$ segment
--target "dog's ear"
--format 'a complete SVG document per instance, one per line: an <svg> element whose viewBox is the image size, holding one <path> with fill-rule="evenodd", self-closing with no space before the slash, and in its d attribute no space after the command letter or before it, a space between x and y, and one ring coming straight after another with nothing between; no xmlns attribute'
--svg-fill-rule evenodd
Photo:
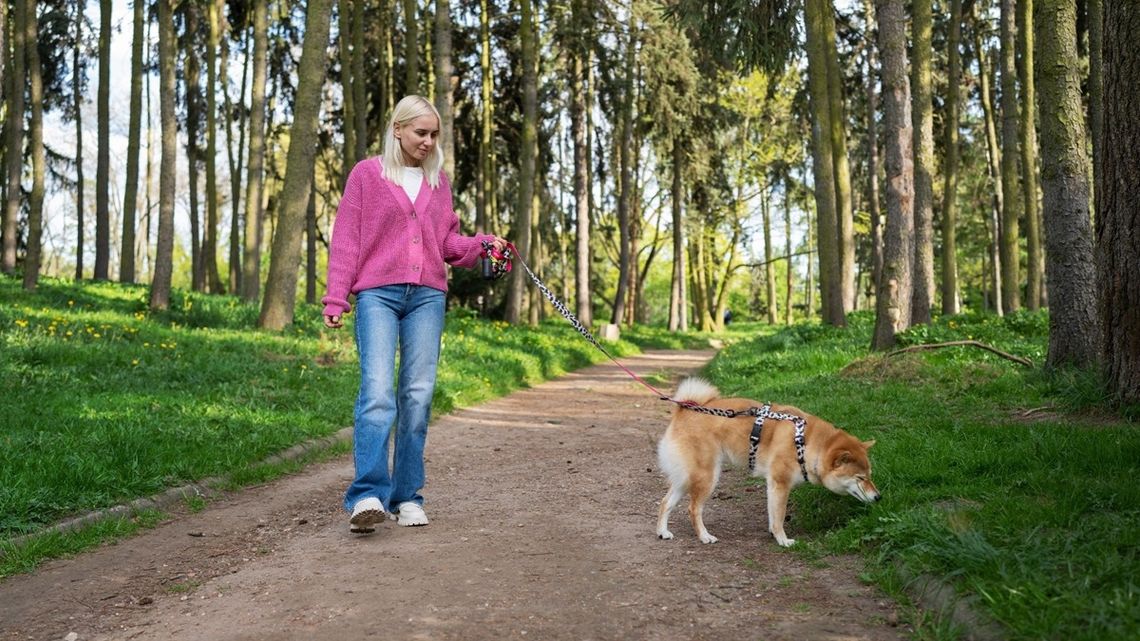
<svg viewBox="0 0 1140 641"><path fill-rule="evenodd" d="M869 449L876 444L876 440L874 439L871 440L862 442L865 449Z"/></svg>
<svg viewBox="0 0 1140 641"><path fill-rule="evenodd" d="M848 450L843 450L836 456L833 462L832 467L837 468L851 461L851 454Z"/></svg>

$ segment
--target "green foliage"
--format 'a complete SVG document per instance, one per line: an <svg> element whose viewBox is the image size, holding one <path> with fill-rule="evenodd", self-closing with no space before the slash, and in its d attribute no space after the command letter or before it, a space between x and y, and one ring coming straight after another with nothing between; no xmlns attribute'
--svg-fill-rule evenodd
<svg viewBox="0 0 1140 641"><path fill-rule="evenodd" d="M1092 374L1073 371L1048 372L1027 368L976 348L952 348L887 357L869 354L870 315L852 314L847 331L818 325L799 325L723 349L708 370L711 377L725 392L796 405L876 443L871 453L882 502L869 508L816 487L795 492L793 529L810 550L863 553L877 567L875 578L889 588L896 562L913 574L924 573L941 577L962 592L978 595L991 616L1005 626L1010 639L1132 639L1140 630L1140 488L1134 482L1140 467L1140 433L1124 421L1104 415L1099 380ZM912 328L902 335L903 344L972 339L1042 362L1047 340L1047 314L1022 312L1002 318L973 313L938 319L930 326Z"/></svg>

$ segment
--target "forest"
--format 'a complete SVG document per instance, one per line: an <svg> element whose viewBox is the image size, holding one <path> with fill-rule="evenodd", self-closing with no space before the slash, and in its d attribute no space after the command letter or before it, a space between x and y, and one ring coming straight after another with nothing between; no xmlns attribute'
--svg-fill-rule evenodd
<svg viewBox="0 0 1140 641"><path fill-rule="evenodd" d="M873 348L889 349L900 331L967 310L1003 315L1048 308L1048 368L1099 368L1116 402L1140 403L1140 154L1140 57L1132 40L1140 30L1140 5L1098 0L802 0L571 0L559 3L528 0L134 0L2 0L0 4L2 270L32 291L41 277L148 284L150 309L169 308L173 287L259 303L258 327L277 331L292 324L296 303L321 297L328 244L343 183L355 162L379 153L381 132L394 103L407 93L427 96L442 114L441 141L464 233L489 232L512 239L522 259L586 326L656 324L673 331L722 329L730 316L784 323L807 319L842 327L853 310L874 310ZM457 269L450 302L514 324L533 324L556 313L520 268L502 283Z"/></svg>

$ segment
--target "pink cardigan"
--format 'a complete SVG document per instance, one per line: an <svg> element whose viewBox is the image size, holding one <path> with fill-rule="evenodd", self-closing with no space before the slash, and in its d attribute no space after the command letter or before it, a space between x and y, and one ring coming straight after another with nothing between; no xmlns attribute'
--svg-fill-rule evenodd
<svg viewBox="0 0 1140 641"><path fill-rule="evenodd" d="M442 173L439 187L432 190L425 177L414 205L401 185L384 178L380 158L374 157L360 161L349 175L334 223L328 263L327 294L322 299L325 315L339 315L350 311L349 294L381 286L396 284L417 284L447 292L447 272L445 263L461 267L474 267L482 251L481 241L494 239L491 235L464 236L459 234L459 220L454 212L449 182Z"/></svg>

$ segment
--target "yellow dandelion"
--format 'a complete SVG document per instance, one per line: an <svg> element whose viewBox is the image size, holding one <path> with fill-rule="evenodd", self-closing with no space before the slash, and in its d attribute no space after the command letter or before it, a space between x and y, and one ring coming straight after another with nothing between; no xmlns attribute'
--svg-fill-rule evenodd
<svg viewBox="0 0 1140 641"><path fill-rule="evenodd" d="M15 322L18 327L25 328L28 326L28 321L23 319L17 319Z"/></svg>

